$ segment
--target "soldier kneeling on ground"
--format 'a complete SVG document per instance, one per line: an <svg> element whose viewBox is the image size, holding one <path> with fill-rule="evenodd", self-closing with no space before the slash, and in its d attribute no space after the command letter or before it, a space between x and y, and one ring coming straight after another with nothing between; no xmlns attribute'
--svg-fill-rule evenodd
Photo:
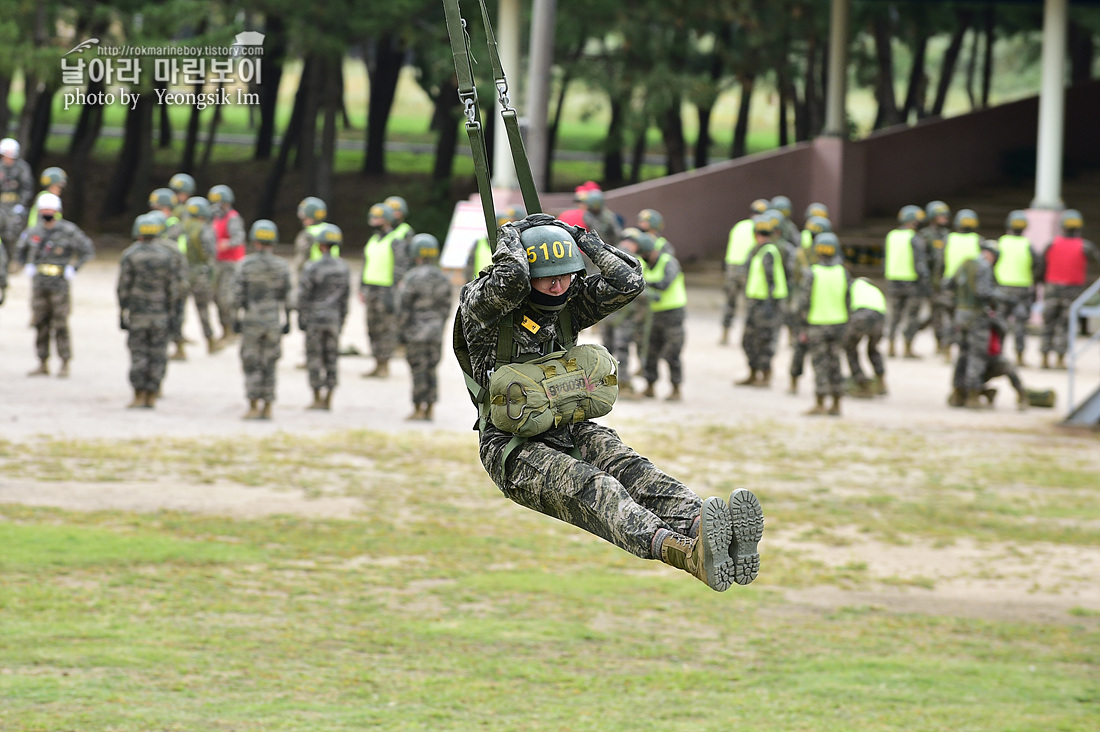
<svg viewBox="0 0 1100 732"><path fill-rule="evenodd" d="M462 289L455 331L455 349L479 413L480 459L496 485L515 502L584 529L640 557L659 560L691 574L718 592L754 580L759 570L758 542L763 532L763 514L758 500L749 490L735 489L728 502L716 497L703 499L623 443L614 431L590 420L611 410L618 379L614 361L601 345L576 345L576 334L631 302L645 287L638 261L601 240L597 233L570 226L547 215L535 214L501 228L491 268ZM599 272L586 276L581 251L588 256Z"/></svg>

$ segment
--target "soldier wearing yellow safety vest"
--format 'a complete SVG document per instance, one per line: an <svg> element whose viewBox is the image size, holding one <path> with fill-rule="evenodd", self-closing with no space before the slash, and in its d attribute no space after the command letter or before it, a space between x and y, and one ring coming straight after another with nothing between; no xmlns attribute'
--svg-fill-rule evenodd
<svg viewBox="0 0 1100 732"><path fill-rule="evenodd" d="M828 207L824 204L816 202L810 204L807 208L804 217L804 227L801 233L800 246L805 250L811 250L813 245L813 240L817 233L822 232L813 230L810 226L810 220L816 218L829 221L829 214Z"/></svg>
<svg viewBox="0 0 1100 732"><path fill-rule="evenodd" d="M782 305L788 297L788 289L782 254L775 242L778 221L764 213L753 218L753 232L756 244L748 259L746 279L744 294L747 302L746 322L742 342L750 370L749 376L735 385L769 387L771 382L771 367L783 314Z"/></svg>
<svg viewBox="0 0 1100 732"><path fill-rule="evenodd" d="M769 204L770 209L777 211L782 215L777 227L778 236L793 248L800 246L801 238L800 231L791 219L792 211L792 203L787 196L780 195L772 198Z"/></svg>
<svg viewBox="0 0 1100 732"><path fill-rule="evenodd" d="M640 257L651 318L648 341L645 345L644 376L648 384L642 396L649 398L655 397L659 360L664 360L668 366L672 389L667 401L679 401L682 397L680 388L683 378L681 358L685 335L684 326L686 314L687 295L684 274L676 257L667 251L656 251L653 238L648 235L635 235L630 243L624 242L624 248Z"/></svg>
<svg viewBox="0 0 1100 732"><path fill-rule="evenodd" d="M722 334L719 345L728 345L731 326L736 313L737 302L743 292L746 278L748 257L756 245L756 239L753 232L754 228L753 217L763 214L769 208L769 202L765 199L756 199L750 204L751 216L736 223L730 230L725 258L725 275L724 288L725 298L722 315Z"/></svg>
<svg viewBox="0 0 1100 732"><path fill-rule="evenodd" d="M953 225L955 230L947 234L944 250L944 268L940 291L943 291L943 282L952 277L963 263L979 256L981 237L977 232L979 221L975 211L968 209L962 209L956 213ZM956 332L954 320L954 301L949 299L950 317L952 323L951 342L946 343L945 360L950 361L950 346L955 340Z"/></svg>
<svg viewBox="0 0 1100 732"><path fill-rule="evenodd" d="M950 231L951 209L944 201L934 200L925 206L925 219L928 224L918 231L918 235L924 243L929 267L929 319L921 323L921 329L931 326L937 343L937 353L943 354L949 347L951 324L949 307L936 295L940 292L944 269L944 256L946 240Z"/></svg>
<svg viewBox="0 0 1100 732"><path fill-rule="evenodd" d="M1031 241L1022 235L1028 224L1026 213L1021 210L1014 210L1006 217L1006 232L998 241L999 256L994 271L994 276L1004 298L999 304L999 317L1013 328L1017 365L1023 366L1027 323L1031 313L1031 307L1035 300L1035 285L1039 260L1033 253Z"/></svg>
<svg viewBox="0 0 1100 732"><path fill-rule="evenodd" d="M211 223L212 213L209 203L205 197L193 196L187 199L182 225L182 232L178 239L178 248L187 262L188 283L186 291L193 298L209 353L213 354L225 345L214 338L209 311L213 298L213 266L216 256L216 236Z"/></svg>
<svg viewBox="0 0 1100 732"><path fill-rule="evenodd" d="M667 252L675 256L676 250L663 234L665 223L662 215L654 209L644 209L638 213L637 222L637 229L653 237L655 252Z"/></svg>
<svg viewBox="0 0 1100 732"><path fill-rule="evenodd" d="M653 315L649 308L648 299L644 291L626 305L612 313L603 320L600 327L605 347L618 364L619 377L619 397L627 399L639 398L639 394L635 392L631 379L632 370L630 352L633 343L640 364L644 365ZM641 250L651 251L655 246L651 235L633 227L622 230L619 247L635 255Z"/></svg>
<svg viewBox="0 0 1100 732"><path fill-rule="evenodd" d="M399 283L407 271L414 265L409 256L412 239L417 233L407 221L409 207L405 198L398 196L389 196L382 202L394 212L393 226L396 237L401 240L401 245L394 253L394 282Z"/></svg>
<svg viewBox="0 0 1100 732"><path fill-rule="evenodd" d="M887 305L884 293L866 278L857 278L849 285L849 318L844 339L844 349L853 381L851 395L858 398L869 398L887 393L885 378L885 362L877 347L884 333ZM874 374L874 382L863 372L859 357L859 346L866 339L866 353Z"/></svg>
<svg viewBox="0 0 1100 732"><path fill-rule="evenodd" d="M322 226L327 220L327 205L322 199L310 196L303 199L299 204L297 210L297 216L303 227L295 237L292 270L297 280L307 261L316 261L322 257L322 250L317 238L321 232ZM328 250L332 256L339 257L339 246L331 245Z"/></svg>
<svg viewBox="0 0 1100 732"><path fill-rule="evenodd" d="M798 291L795 282L799 287L805 274L813 264L817 264L817 256L813 245L813 237L819 234L831 231L831 223L826 219L819 216L811 216L806 222L805 228L802 233L804 240L807 234L811 239L809 247L804 243L789 255L787 270L790 274L789 281L791 292L788 299L797 305ZM808 341L804 338L800 337L804 330L804 324L800 314L796 313L791 322L793 349L790 370L790 379L789 394L797 394L797 383L804 370L805 359L809 349ZM823 208L820 203L813 206Z"/></svg>
<svg viewBox="0 0 1100 732"><path fill-rule="evenodd" d="M493 252L490 246L488 236L477 239L467 260L466 273L466 280L470 281L476 278L478 274L492 264ZM524 218L527 214L522 205L512 204L496 211L496 219L498 228L506 223L517 221Z"/></svg>
<svg viewBox="0 0 1100 732"><path fill-rule="evenodd" d="M815 235L813 248L817 261L806 269L800 288L798 311L805 325L804 339L808 344L815 374L815 406L805 414L839 416L843 382L840 364L840 354L849 317L849 284L852 279L842 263L839 240L831 231ZM826 397L831 397L831 405L826 409Z"/></svg>
<svg viewBox="0 0 1100 732"><path fill-rule="evenodd" d="M386 378L389 374L388 362L396 349L397 341L395 299L395 286L398 282L399 261L405 261L407 246L401 229L393 227L396 219L393 207L381 203L370 206L368 224L376 230L364 248L364 266L362 272L359 299L366 304L367 331L375 366L372 371L364 373L363 377Z"/></svg>
<svg viewBox="0 0 1100 732"><path fill-rule="evenodd" d="M888 355L893 357L895 353L895 336L904 318L905 324L903 335L905 342L905 358L917 358L911 346L920 325L919 315L922 299L928 293L929 274L925 248L922 240L917 236L916 229L923 220L924 212L919 206L906 205L898 212L898 226L887 234L884 250L884 263L889 314L888 333Z"/></svg>

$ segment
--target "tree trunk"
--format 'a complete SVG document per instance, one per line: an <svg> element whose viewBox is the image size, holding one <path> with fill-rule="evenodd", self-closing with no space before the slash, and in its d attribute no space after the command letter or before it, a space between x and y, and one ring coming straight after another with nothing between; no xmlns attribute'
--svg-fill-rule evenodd
<svg viewBox="0 0 1100 732"><path fill-rule="evenodd" d="M457 78L453 76L442 84L436 97L431 128L438 132L432 176L433 182L449 181L453 174L453 164L457 149L459 130L459 119L461 115L461 105L458 98Z"/></svg>
<svg viewBox="0 0 1100 732"><path fill-rule="evenodd" d="M56 87L50 86L44 86L36 96L35 106L31 120L29 137L23 138L26 142L22 156L34 170L38 168L45 153L45 149L52 117L52 100L56 91Z"/></svg>
<svg viewBox="0 0 1100 732"><path fill-rule="evenodd" d="M671 106L662 114L663 122L661 126L662 136L666 150L666 170L668 175L686 171L686 145L684 137L681 109L681 98L679 94L674 94Z"/></svg>
<svg viewBox="0 0 1100 732"><path fill-rule="evenodd" d="M808 41L803 99L799 102L796 101L796 138L801 141L808 140L819 132L820 127L816 117L815 105L818 51L818 45L815 37L810 37Z"/></svg>
<svg viewBox="0 0 1100 732"><path fill-rule="evenodd" d="M995 41L995 8L992 4L985 8L983 13L985 42L984 46L983 67L981 90L981 108L988 108L991 88L993 68L993 48Z"/></svg>
<svg viewBox="0 0 1100 732"><path fill-rule="evenodd" d="M290 153L300 138L300 130L307 92L305 81L312 70L303 66L298 88L289 121L282 137L279 152L271 167L262 193L257 205L256 218L273 218L276 200L287 165ZM312 62L307 60L306 65Z"/></svg>
<svg viewBox="0 0 1100 732"><path fill-rule="evenodd" d="M1095 49L1092 34L1090 30L1071 20L1068 29L1068 50L1070 58L1071 72L1071 84L1077 84L1090 80L1094 61ZM5 111L0 107L0 115Z"/></svg>
<svg viewBox="0 0 1100 732"><path fill-rule="evenodd" d="M396 92L396 88L404 57L404 46L400 40L390 35L384 35L374 43L373 60L368 59L367 67L370 84L370 92L367 111L366 150L362 172L368 175L384 175L386 171L385 154L386 127Z"/></svg>
<svg viewBox="0 0 1100 732"><path fill-rule="evenodd" d="M165 104L158 105L159 129L159 133L158 148L163 149L171 147L172 141L172 132L171 123L169 115L169 105ZM155 82L154 89L167 89L166 82Z"/></svg>
<svg viewBox="0 0 1100 732"><path fill-rule="evenodd" d="M191 173L195 168L195 160L198 143L198 139L201 121L201 112L197 106L191 108L183 152L180 164L180 172ZM193 89L196 94L201 93L204 84L200 82L193 85Z"/></svg>
<svg viewBox="0 0 1100 732"><path fill-rule="evenodd" d="M0 74L0 133L7 134L11 120L11 110L8 101L11 84L11 76L6 74Z"/></svg>
<svg viewBox="0 0 1100 732"><path fill-rule="evenodd" d="M925 84L925 63L928 40L928 34L922 29L917 31L917 36L914 43L913 58L907 85L907 90L901 114L902 122L908 122L911 115L915 112L918 118L923 117Z"/></svg>
<svg viewBox="0 0 1100 732"><path fill-rule="evenodd" d="M977 65L978 50L981 34L979 30L976 26L971 33L971 42L968 62L966 68L966 76L965 87L971 110L976 109L978 105L974 89L974 84Z"/></svg>
<svg viewBox="0 0 1100 732"><path fill-rule="evenodd" d="M894 85L893 55L891 43L893 32L889 17L883 13L876 16L873 23L873 30L877 61L877 68L875 92L878 108L875 125L876 129L898 124L901 120L897 106Z"/></svg>
<svg viewBox="0 0 1100 732"><path fill-rule="evenodd" d="M754 76L750 75L740 78L741 93L730 153L730 158L738 158L746 155L747 135L752 95L755 81Z"/></svg>
<svg viewBox="0 0 1100 732"><path fill-rule="evenodd" d="M338 84L342 78L338 71L342 59L339 54L332 54L328 58L324 67L323 90L323 128L321 138L321 153L316 166L316 179L314 183L314 193L306 192L305 195L316 195L326 201L330 200L332 177L335 161L337 116L341 95Z"/></svg>
<svg viewBox="0 0 1100 732"><path fill-rule="evenodd" d="M641 124L636 134L632 148L631 157L631 164L630 183L635 184L640 181L641 171L644 161L647 145L648 118L641 123Z"/></svg>
<svg viewBox="0 0 1100 732"><path fill-rule="evenodd" d="M936 94L930 116L938 116L942 114L943 109L964 39L972 21L973 13L969 10L958 10L956 13L958 24L955 30L950 43L943 56Z"/></svg>
<svg viewBox="0 0 1100 732"><path fill-rule="evenodd" d="M213 105L213 111L211 121L208 129L202 161L200 165L200 169L205 171L208 167L210 162L218 128L220 124L222 113L222 106L220 102ZM219 101L224 88L224 81L218 85L217 92Z"/></svg>
<svg viewBox="0 0 1100 732"><path fill-rule="evenodd" d="M779 98L778 117L778 146L783 147L789 145L789 130L787 96L788 87L786 70L782 68L777 71L777 89Z"/></svg>
<svg viewBox="0 0 1100 732"><path fill-rule="evenodd" d="M71 141L68 166L69 180L65 193L65 216L81 225L85 220L87 182L90 154L102 128L103 106L96 104L86 104L82 109L79 121ZM98 93L104 90L104 84L102 78L99 82L88 80L88 94Z"/></svg>
<svg viewBox="0 0 1100 732"><path fill-rule="evenodd" d="M254 160L270 160L274 142L278 95L286 53L286 39L283 21L276 13L270 13L265 16L266 43L263 61L264 83L258 85L260 122L255 141Z"/></svg>
<svg viewBox="0 0 1100 732"><path fill-rule="evenodd" d="M296 147L296 153L293 169L297 171L306 171L307 185L312 185L317 157L316 153L317 115L321 104L322 78L327 66L323 57L311 54L309 58L315 61L309 65L310 73L306 78L306 94L300 131L300 138Z"/></svg>
<svg viewBox="0 0 1100 732"><path fill-rule="evenodd" d="M153 102L149 95L141 95L134 107L127 112L123 144L108 185L100 215L100 221L124 213L127 209L127 201L134 181L138 183L137 189L143 197L146 193L144 189L148 182L150 159L142 160L147 148L151 154L152 130L152 112Z"/></svg>
<svg viewBox="0 0 1100 732"><path fill-rule="evenodd" d="M711 143L710 126L713 107L709 105L705 106L701 105L697 105L698 121L698 136L694 148L694 159L693 163L695 168L705 167L709 162L709 150Z"/></svg>
<svg viewBox="0 0 1100 732"><path fill-rule="evenodd" d="M622 150L624 141L625 105L620 99L610 98L610 120L608 130L604 141L603 164L603 179L607 187L612 188L620 186L623 181L623 159Z"/></svg>

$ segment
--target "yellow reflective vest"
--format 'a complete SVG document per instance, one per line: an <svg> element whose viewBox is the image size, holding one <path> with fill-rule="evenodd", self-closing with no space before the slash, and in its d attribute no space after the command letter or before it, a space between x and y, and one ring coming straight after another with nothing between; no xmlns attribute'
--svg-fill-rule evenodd
<svg viewBox="0 0 1100 732"><path fill-rule="evenodd" d="M848 319L847 295L848 287L846 269L840 264L828 265L814 264L811 268L813 277L807 321L808 325L833 325L846 323Z"/></svg>
<svg viewBox="0 0 1100 732"><path fill-rule="evenodd" d="M737 223L730 231L725 260L726 265L741 265L745 263L756 244L753 221L748 218Z"/></svg>
<svg viewBox="0 0 1100 732"><path fill-rule="evenodd" d="M323 256L320 246L315 240L310 247L309 256L309 261L315 261L319 259ZM306 230L312 239L324 225L324 223L318 223L306 227ZM330 254L335 257L340 257L340 247L336 245L330 247Z"/></svg>
<svg viewBox="0 0 1100 732"><path fill-rule="evenodd" d="M661 312L685 307L687 303L686 286L682 269L673 279L669 286L663 291L659 293L659 297L650 299L649 307L652 312ZM643 277L647 283L655 283L664 280L666 266L672 257L667 252L660 255L651 269L642 261Z"/></svg>
<svg viewBox="0 0 1100 732"><path fill-rule="evenodd" d="M895 229L888 233L885 243L885 276L887 280L898 281L916 281L918 277L915 267L915 257L912 242L916 232L911 229Z"/></svg>
<svg viewBox="0 0 1100 732"><path fill-rule="evenodd" d="M980 246L981 236L976 232L963 233L953 232L947 235L944 256L944 278L950 278L965 261L978 257L980 253Z"/></svg>
<svg viewBox="0 0 1100 732"><path fill-rule="evenodd" d="M1030 242L1026 237L1007 234L999 238L999 256L994 268L995 279L999 285L1017 287L1029 287L1034 284L1033 273L1033 255Z"/></svg>
<svg viewBox="0 0 1100 732"><path fill-rule="evenodd" d="M788 295L788 289L781 255L778 248L772 243L767 243L760 247L750 261L744 296L749 299L762 300L768 299L768 287L764 269L763 258L765 254L771 253L773 257L773 291L772 298L777 299L785 299Z"/></svg>
<svg viewBox="0 0 1100 732"><path fill-rule="evenodd" d="M863 278L858 278L850 284L850 310L854 312L859 309L866 309L885 314L887 307L886 299L884 293L871 282Z"/></svg>
<svg viewBox="0 0 1100 732"><path fill-rule="evenodd" d="M365 261L362 276L362 283L366 285L383 286L389 287L394 285L394 259L393 244L400 239L398 228L384 235L376 234L371 237L364 250Z"/></svg>

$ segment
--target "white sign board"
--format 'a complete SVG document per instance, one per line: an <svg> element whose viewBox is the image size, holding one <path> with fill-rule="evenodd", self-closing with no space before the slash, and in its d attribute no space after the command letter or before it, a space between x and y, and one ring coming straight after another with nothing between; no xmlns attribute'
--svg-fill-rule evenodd
<svg viewBox="0 0 1100 732"><path fill-rule="evenodd" d="M440 262L441 267L445 269L464 269L476 241L487 236L484 212L480 202L460 201L456 204L443 247Z"/></svg>

